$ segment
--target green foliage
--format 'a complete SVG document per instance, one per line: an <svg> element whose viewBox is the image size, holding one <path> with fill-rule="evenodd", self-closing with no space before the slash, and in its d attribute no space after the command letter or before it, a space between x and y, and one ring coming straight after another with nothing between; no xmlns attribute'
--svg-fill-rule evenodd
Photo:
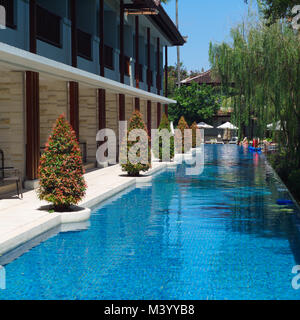
<svg viewBox="0 0 300 320"><path fill-rule="evenodd" d="M70 206L78 203L85 195L86 186L83 174L84 174L81 153L75 133L63 114L57 120L51 136L49 137L45 151L41 157L40 161L39 172L40 186L37 192L40 200L46 200L54 205L55 210L60 211L68 210Z"/></svg>
<svg viewBox="0 0 300 320"><path fill-rule="evenodd" d="M217 45L210 45L210 59L214 72L218 74L222 81L224 88L232 87L232 83L234 83L233 103L234 107L234 122L240 129L240 139L245 133L245 128L250 127L254 135L262 138L267 135L267 124L279 121L283 124L283 130L277 134L281 149L287 157L285 161L296 164L296 168L300 168L300 76L300 42L297 35L283 22L278 22L268 27L262 22L254 22L247 24L243 24L232 30L232 44L224 43Z"/></svg>
<svg viewBox="0 0 300 320"><path fill-rule="evenodd" d="M289 20L292 16L292 15L291 11L294 6L299 4L299 0L258 0L259 7L260 7L265 19L268 21L268 25L273 23L278 19L286 18ZM246 3L250 1L245 0Z"/></svg>
<svg viewBox="0 0 300 320"><path fill-rule="evenodd" d="M128 141L126 147L125 142L122 142L122 150L125 150L126 155L122 154L121 157L127 159L127 163L121 165L123 171L127 172L129 176L139 176L141 171L146 172L151 168L151 152L149 144L150 139L148 135L148 144L142 147L137 153L137 157L146 152L147 152L148 156L148 163L146 164L139 162L135 163L131 163L128 158L128 153L131 147L140 141L139 140L135 141ZM127 139L130 132L135 129L140 129L147 132L147 129L144 122L143 122L141 113L137 110L133 112L132 117L129 122L129 125L127 135Z"/></svg>
<svg viewBox="0 0 300 320"><path fill-rule="evenodd" d="M171 105L169 107L169 119L175 123L177 123L182 114L186 120L191 125L194 121L199 122L208 120L212 118L220 108L220 96L216 93L214 88L210 86L204 85L200 85L196 83L192 83L191 85L187 86L182 86L176 89L175 92L174 98L177 102L177 104Z"/></svg>
<svg viewBox="0 0 300 320"><path fill-rule="evenodd" d="M162 162L163 158L163 138L161 137L158 138L160 139L157 139L153 142L155 146L154 150L159 150L159 154L156 154L156 152L154 152L154 155L160 159ZM166 114L164 113L162 116L162 117L159 128L158 129L160 133L161 131L166 129L170 134L171 130L170 123ZM170 160L174 158L175 149L174 140L174 136L171 136L170 139Z"/></svg>
<svg viewBox="0 0 300 320"><path fill-rule="evenodd" d="M171 98L175 96L175 92L178 86L177 83L177 65L173 66L168 66L168 96ZM182 63L181 62L180 69L180 79L182 80L188 78L189 74L185 67L184 67Z"/></svg>
<svg viewBox="0 0 300 320"><path fill-rule="evenodd" d="M288 177L288 185L291 191L300 202L300 169L295 169L297 170L292 170Z"/></svg>

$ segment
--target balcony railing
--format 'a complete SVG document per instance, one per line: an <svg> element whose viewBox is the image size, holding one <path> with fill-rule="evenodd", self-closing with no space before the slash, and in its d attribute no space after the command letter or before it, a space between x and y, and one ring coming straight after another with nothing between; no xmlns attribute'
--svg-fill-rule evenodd
<svg viewBox="0 0 300 320"><path fill-rule="evenodd" d="M0 5L4 7L6 12L6 26L12 28L16 28L16 26L14 22L14 1L12 0L0 0Z"/></svg>
<svg viewBox="0 0 300 320"><path fill-rule="evenodd" d="M90 60L92 60L92 35L79 29L77 29L77 33L78 51L78 56Z"/></svg>
<svg viewBox="0 0 300 320"><path fill-rule="evenodd" d="M42 41L46 42L58 47L61 47L61 17L60 17L53 13L45 9L40 6L37 6L37 38Z"/></svg>

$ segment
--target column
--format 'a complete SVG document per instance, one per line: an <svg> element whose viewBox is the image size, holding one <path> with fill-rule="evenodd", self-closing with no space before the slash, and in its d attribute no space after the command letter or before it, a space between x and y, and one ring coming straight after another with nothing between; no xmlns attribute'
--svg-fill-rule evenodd
<svg viewBox="0 0 300 320"><path fill-rule="evenodd" d="M36 32L37 27L36 20L37 22L36 15L36 0L30 0L29 5L29 50L31 53L35 53L37 52L36 37Z"/></svg>
<svg viewBox="0 0 300 320"><path fill-rule="evenodd" d="M76 135L79 142L79 86L77 82L75 82L71 81L70 83L69 81L69 95L70 115L70 123L72 127L76 134Z"/></svg>
<svg viewBox="0 0 300 320"><path fill-rule="evenodd" d="M40 154L40 125L39 90L39 74L28 70L25 74L26 92L26 155L26 173L27 179L32 180L36 180L38 177L38 170Z"/></svg>

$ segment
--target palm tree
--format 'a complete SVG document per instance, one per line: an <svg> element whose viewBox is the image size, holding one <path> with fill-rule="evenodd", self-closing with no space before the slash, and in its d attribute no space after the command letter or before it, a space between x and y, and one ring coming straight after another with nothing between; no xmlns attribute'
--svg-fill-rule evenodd
<svg viewBox="0 0 300 320"><path fill-rule="evenodd" d="M177 46L177 76L178 86L179 88L181 84L180 81L181 83L180 74L180 48L181 47ZM179 31L179 21L178 0L176 0L176 26Z"/></svg>

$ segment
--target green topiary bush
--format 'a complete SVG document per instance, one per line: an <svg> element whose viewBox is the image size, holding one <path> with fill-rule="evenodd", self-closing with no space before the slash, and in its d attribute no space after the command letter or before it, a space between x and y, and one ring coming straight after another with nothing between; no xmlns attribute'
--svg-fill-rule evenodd
<svg viewBox="0 0 300 320"><path fill-rule="evenodd" d="M39 172L40 186L37 191L40 200L45 200L53 204L55 211L66 211L70 210L70 206L78 204L85 194L86 188L86 184L84 178L84 171L81 154L76 135L71 126L62 114L57 120L53 131L46 144L46 148L40 160Z"/></svg>
<svg viewBox="0 0 300 320"><path fill-rule="evenodd" d="M154 153L155 157L159 158L161 162L163 159L163 138L161 137L158 139L157 137L156 140L152 143L154 143ZM162 119L159 127L158 129L160 133L163 130L168 130L169 133L171 133L171 130L170 123L166 114L164 113L162 117ZM170 155L169 157L171 161L174 157L175 149L174 140L174 136L171 136L170 139Z"/></svg>
<svg viewBox="0 0 300 320"><path fill-rule="evenodd" d="M138 158L142 153L148 153L148 160L147 164L139 162L135 163L131 163L128 158L128 154L131 147L135 145L139 141L132 142L128 141L126 146L124 141L122 142L121 153L120 155L123 160L125 159L126 163L122 163L121 166L123 171L127 172L129 176L135 176L133 177L139 176L140 172L144 172L148 171L151 167L151 157L150 140L147 129L144 122L143 122L141 113L137 110L133 112L132 117L129 122L129 125L127 135L127 139L130 132L135 129L140 129L146 132L148 137L148 141L147 145L143 146L137 153Z"/></svg>
<svg viewBox="0 0 300 320"><path fill-rule="evenodd" d="M199 129L196 122L194 122L191 126L191 128L190 128L192 131L192 148L196 148L198 147L197 144L197 138L196 140L197 134L197 130L199 130Z"/></svg>
<svg viewBox="0 0 300 320"><path fill-rule="evenodd" d="M185 122L185 118L182 116L179 121L178 123L177 130L178 128L181 132L182 136L182 153L185 153L184 146L185 142L184 135L184 131L187 129L189 129L189 127L186 121ZM189 147L188 145L188 149L187 151L191 148L191 144ZM179 145L178 140L176 144Z"/></svg>

